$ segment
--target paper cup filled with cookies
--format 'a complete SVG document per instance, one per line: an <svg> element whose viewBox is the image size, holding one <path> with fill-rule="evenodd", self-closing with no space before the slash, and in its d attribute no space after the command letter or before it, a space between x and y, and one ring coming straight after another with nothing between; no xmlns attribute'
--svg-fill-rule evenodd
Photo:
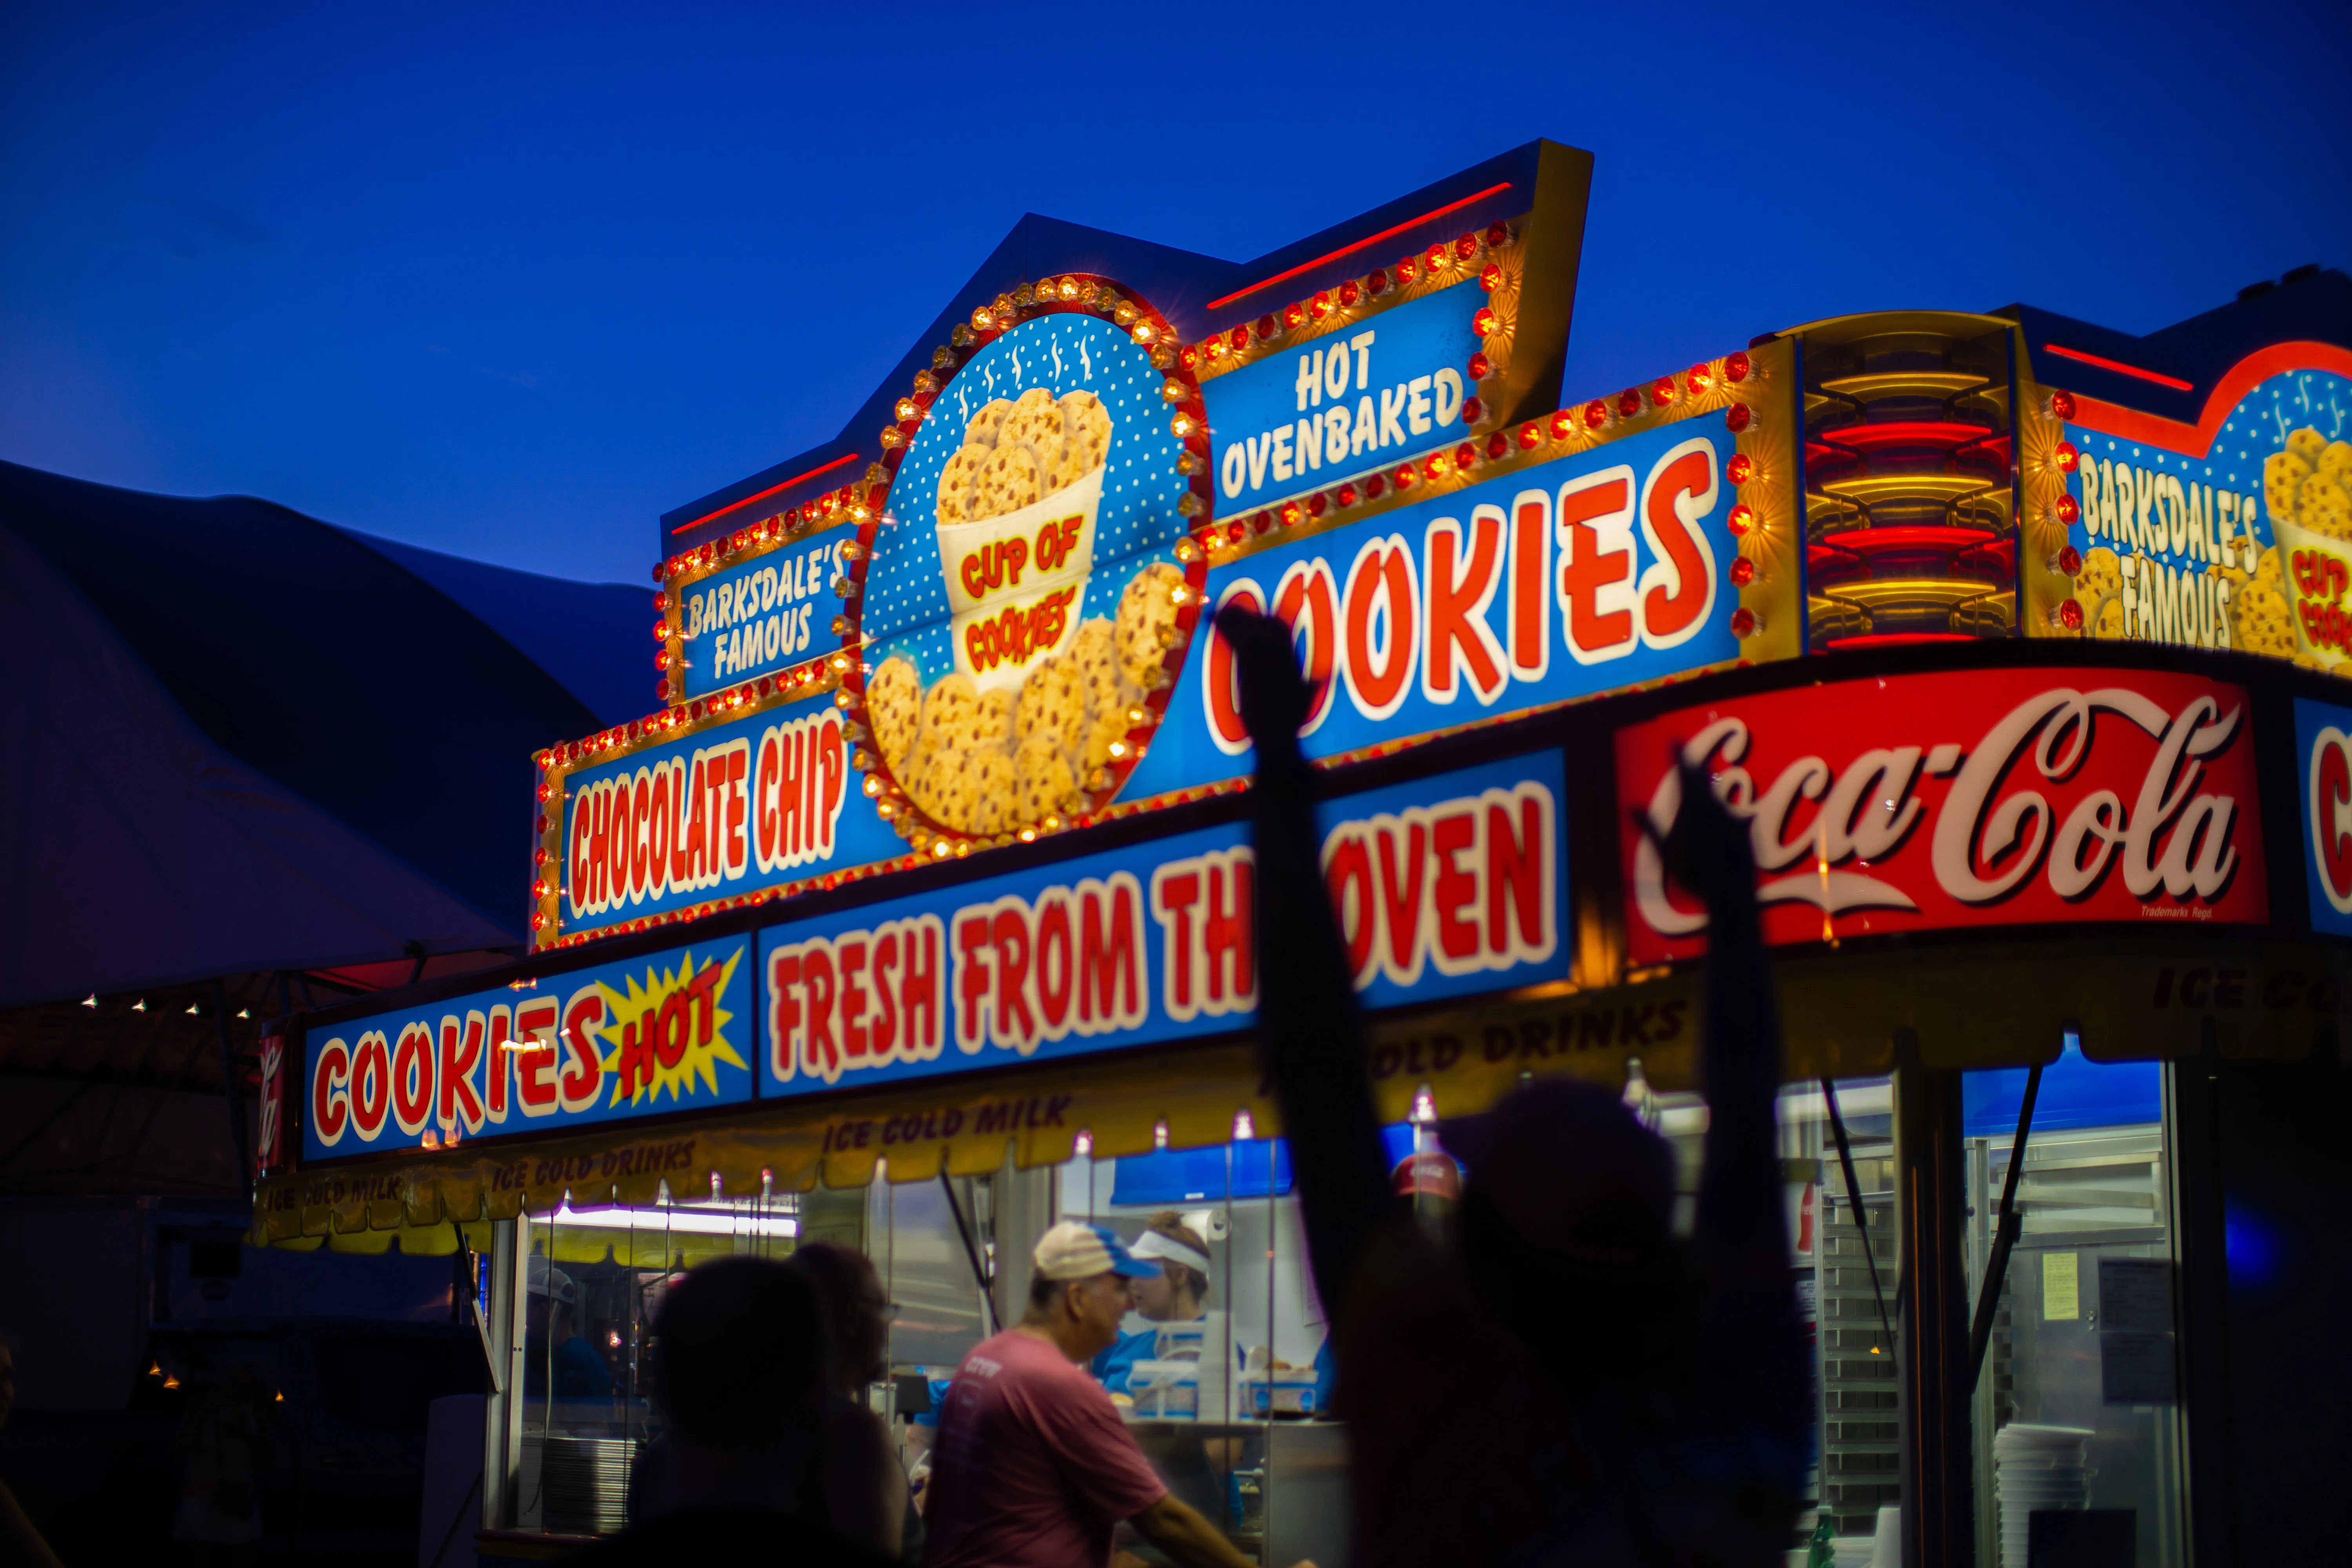
<svg viewBox="0 0 2352 1568"><path fill-rule="evenodd" d="M1073 612L1066 645L1029 660L1016 683L983 686L961 668L929 682L912 657L896 652L881 661L866 682L865 700L873 742L908 797L937 824L960 833L985 836L1011 833L1087 808L1089 795L1106 786L1106 774L1126 758L1129 732L1144 721L1146 698L1166 679L1165 659L1180 638L1180 610L1189 593L1183 570L1163 560L1137 564L1119 592L1116 614L1082 619Z"/></svg>
<svg viewBox="0 0 2352 1568"><path fill-rule="evenodd" d="M979 691L1015 690L1040 662L1069 652L1078 636L1080 602L1091 566L1112 428L1110 415L1092 394L1076 390L1057 397L1041 386L987 405L966 424L961 447L948 458L939 483L936 513L943 577L950 603L957 670Z"/></svg>
<svg viewBox="0 0 2352 1568"><path fill-rule="evenodd" d="M2292 606L2291 623L2298 663L2333 669L2352 657L2352 442L2328 441L2312 427L2292 432L2283 450L2265 459L2264 499L2280 559L2276 566L2280 586Z"/></svg>

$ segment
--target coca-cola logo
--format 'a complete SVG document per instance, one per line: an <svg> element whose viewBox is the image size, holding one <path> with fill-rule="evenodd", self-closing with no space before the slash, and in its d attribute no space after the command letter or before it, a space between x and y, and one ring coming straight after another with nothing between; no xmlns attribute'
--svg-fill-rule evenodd
<svg viewBox="0 0 2352 1568"><path fill-rule="evenodd" d="M1667 715L1618 735L1620 795L1664 833L1681 806L1676 753L1708 771L1718 796L1748 826L1769 939L1782 942L1951 926L2113 919L2262 920L2265 914L2249 721L2243 691L2221 683L2163 674L2072 670L1965 672L1809 688ZM1637 963L1685 953L1706 928L1705 911L1666 880L1656 849L1629 824L1625 836L1630 954Z"/></svg>

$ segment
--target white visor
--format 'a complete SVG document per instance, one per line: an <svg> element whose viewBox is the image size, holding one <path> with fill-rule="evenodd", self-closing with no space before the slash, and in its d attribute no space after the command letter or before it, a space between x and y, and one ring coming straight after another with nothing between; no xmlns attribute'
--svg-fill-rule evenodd
<svg viewBox="0 0 2352 1568"><path fill-rule="evenodd" d="M1131 1256L1139 1259L1151 1258L1175 1261L1199 1271L1205 1277L1212 1274L1211 1259L1206 1253L1197 1250L1181 1241L1156 1231L1148 1230L1128 1248Z"/></svg>

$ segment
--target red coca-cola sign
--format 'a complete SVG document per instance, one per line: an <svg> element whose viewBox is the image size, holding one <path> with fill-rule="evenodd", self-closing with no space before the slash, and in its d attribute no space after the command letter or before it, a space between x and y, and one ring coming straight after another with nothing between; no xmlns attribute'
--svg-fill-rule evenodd
<svg viewBox="0 0 2352 1568"><path fill-rule="evenodd" d="M2189 675L2097 669L2022 669L1954 672L1830 683L1679 710L1617 732L1616 761L1621 804L1665 830L1680 807L1676 752L1706 767L1719 796L1749 824L1768 941L1779 943L1947 928L2149 919L2263 923L2268 912L2250 710L2242 688ZM1639 964L1702 950L1706 916L1695 899L1665 880L1657 853L1629 819L1622 834L1629 960Z"/></svg>

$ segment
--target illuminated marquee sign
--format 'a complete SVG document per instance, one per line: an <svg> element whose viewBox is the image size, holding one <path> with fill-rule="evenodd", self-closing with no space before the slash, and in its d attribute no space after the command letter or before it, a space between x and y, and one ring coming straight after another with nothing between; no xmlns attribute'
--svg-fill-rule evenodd
<svg viewBox="0 0 2352 1568"><path fill-rule="evenodd" d="M977 297L927 357L912 355L876 439L676 515L691 542L656 570L664 712L543 752L533 946L562 945L901 867L1025 842L1234 784L1250 770L1224 658L1205 613L1225 598L1255 603L1292 622L1311 666L1332 683L1307 744L1333 761L1613 689L1801 651L1803 632L1794 351L1781 341L1567 409L1551 409L1580 237L1586 159L1551 146L1524 149L1414 216L1388 213L1286 252L1255 281L1212 274L1173 255L1138 262L1189 314L1187 342L1147 289L1103 273L1051 270ZM831 699L811 728L800 816L779 807L792 775L761 772L762 732ZM815 823L813 849L772 849L761 827Z"/></svg>
<svg viewBox="0 0 2352 1568"><path fill-rule="evenodd" d="M793 1094L1118 1048L1244 1027L1256 1009L1253 861L1243 826L1184 833L1134 850L1102 854L962 886L949 899L904 899L761 932L760 954L765 1034L762 1093ZM1360 993L1371 1005L1430 1000L1566 976L1568 959L1559 921L1566 881L1559 757L1546 753L1348 797L1323 807L1323 859Z"/></svg>
<svg viewBox="0 0 2352 1568"><path fill-rule="evenodd" d="M309 1030L299 1109L305 1160L336 1160L384 1148L429 1147L717 1105L1186 1038L1246 1026L1256 1008L1254 872L1246 824L1235 823L954 887L540 979L537 990L501 988ZM1373 1007L1462 996L1567 976L1564 779L1559 753L1545 752L1343 797L1321 807L1322 860L1360 992Z"/></svg>
<svg viewBox="0 0 2352 1568"><path fill-rule="evenodd" d="M694 731L562 777L561 920L565 931L604 931L762 890L789 887L893 857L901 847L861 798L845 721L834 704L823 699L790 703Z"/></svg>
<svg viewBox="0 0 2352 1568"><path fill-rule="evenodd" d="M446 1146L471 1139L550 1131L751 1099L757 1030L750 973L751 939L738 936L548 977L544 994L504 988L309 1030L304 1048L303 1150L306 1160L341 1157L385 1148Z"/></svg>
<svg viewBox="0 0 2352 1568"><path fill-rule="evenodd" d="M2266 922L2268 910L2250 709L2242 688L2198 677L2154 672L2053 668L1953 672L1807 687L1674 712L1620 731L1615 741L1619 802L1664 831L1679 811L1676 752L1710 772L1718 793L1749 825L1768 941L1783 943L1923 930L2094 921ZM1622 834L1629 960L1646 964L1701 951L1706 914L1665 879L1657 852L1629 820Z"/></svg>
<svg viewBox="0 0 2352 1568"><path fill-rule="evenodd" d="M1792 621L1797 608L1787 566L1771 577L1758 570L1774 539L1750 503L1757 465L1719 413L1662 424L1330 531L1270 545L1212 569L1206 589L1212 605L1237 602L1277 616L1294 626L1303 666L1325 686L1303 738L1309 754L1328 757L1741 659L1769 618ZM1129 785L1142 795L1247 773L1251 752L1226 647L1203 626L1204 654L1187 660L1166 723Z"/></svg>
<svg viewBox="0 0 2352 1568"><path fill-rule="evenodd" d="M839 607L833 585L841 570L846 534L836 530L824 537L748 560L683 588L678 595L685 695L694 699L801 664L839 646L830 622Z"/></svg>
<svg viewBox="0 0 2352 1568"><path fill-rule="evenodd" d="M2340 673L2352 657L2352 359L2330 368L2297 368L2255 379L2227 377L2203 427L2140 428L2154 421L2104 418L2117 429L2100 429L2068 393L2050 399L2064 426L2057 463L2067 473L2058 511L2065 543L2060 569L2071 578L2071 596L2060 608L2057 631L2093 637L2252 652Z"/></svg>
<svg viewBox="0 0 2352 1568"><path fill-rule="evenodd" d="M1480 276L1441 272L1444 288L1381 312L1349 316L1349 325L1320 339L1306 339L1212 379L1213 365L1203 377L1203 396L1213 437L1219 510L1245 511L1412 459L1461 440L1485 416L1478 395L1480 375L1496 373L1507 341ZM1495 253L1509 261L1515 284L1519 257L1514 247ZM1504 280L1503 261L1497 258L1486 275L1498 288ZM1393 295L1396 287L1384 271L1383 292Z"/></svg>

